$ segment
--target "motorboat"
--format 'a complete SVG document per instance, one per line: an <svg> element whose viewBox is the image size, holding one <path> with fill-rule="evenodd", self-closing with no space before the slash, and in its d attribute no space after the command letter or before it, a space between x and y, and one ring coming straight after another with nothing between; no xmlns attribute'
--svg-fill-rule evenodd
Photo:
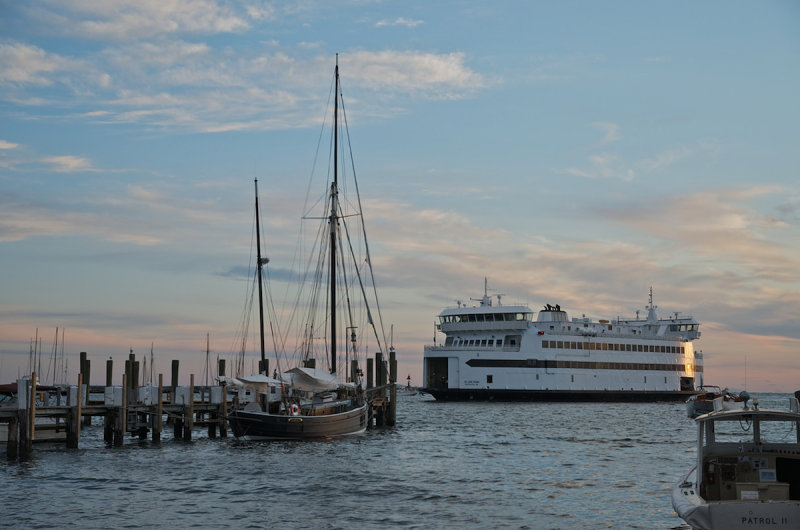
<svg viewBox="0 0 800 530"><path fill-rule="evenodd" d="M756 529L787 530L800 528L800 404L795 397L790 398L789 410L759 409L757 398L748 406L738 410L724 410L723 397L714 399L715 410L696 418L698 436L696 464L672 489L672 504L678 515L695 530L717 530Z"/></svg>

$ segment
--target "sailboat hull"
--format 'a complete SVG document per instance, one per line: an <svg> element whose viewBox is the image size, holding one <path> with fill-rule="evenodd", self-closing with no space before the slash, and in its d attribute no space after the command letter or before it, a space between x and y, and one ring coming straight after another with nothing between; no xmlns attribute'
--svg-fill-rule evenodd
<svg viewBox="0 0 800 530"><path fill-rule="evenodd" d="M236 437L248 440L289 440L340 437L359 435L365 432L368 422L368 404L345 412L315 416L308 416L302 415L296 416L280 415L257 411L234 410L228 417L228 421Z"/></svg>

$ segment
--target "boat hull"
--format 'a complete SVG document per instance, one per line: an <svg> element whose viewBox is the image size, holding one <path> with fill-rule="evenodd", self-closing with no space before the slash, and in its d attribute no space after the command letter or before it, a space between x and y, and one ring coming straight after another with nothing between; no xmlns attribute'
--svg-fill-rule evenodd
<svg viewBox="0 0 800 530"><path fill-rule="evenodd" d="M342 413L314 416L307 416L301 415L295 416L271 414L259 411L235 410L228 415L228 420L235 436L246 440L290 440L341 437L359 435L365 432L368 422L368 406L365 404L360 407Z"/></svg>
<svg viewBox="0 0 800 530"><path fill-rule="evenodd" d="M698 489L694 483L690 482L690 478L694 473L694 468L682 481L673 488L672 495L673 507L679 516L695 530L719 530L762 529L785 530L800 528L800 501L795 500L783 501L735 501L707 502L697 494Z"/></svg>
<svg viewBox="0 0 800 530"><path fill-rule="evenodd" d="M458 389L424 388L420 391L433 395L435 399L442 401L547 401L570 402L649 402L672 401L683 401L696 393L692 391L660 391L564 390L525 390L503 389Z"/></svg>

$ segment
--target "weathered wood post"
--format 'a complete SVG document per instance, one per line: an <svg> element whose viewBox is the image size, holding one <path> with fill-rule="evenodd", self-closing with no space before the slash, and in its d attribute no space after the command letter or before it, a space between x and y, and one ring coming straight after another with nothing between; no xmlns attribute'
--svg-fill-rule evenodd
<svg viewBox="0 0 800 530"><path fill-rule="evenodd" d="M113 386L113 361L110 357L106 362L106 386Z"/></svg>
<svg viewBox="0 0 800 530"><path fill-rule="evenodd" d="M29 431L26 450L26 455L29 455L32 451L32 445L35 438L36 401L37 373L32 371L31 379L31 383L29 399L28 418L28 425Z"/></svg>
<svg viewBox="0 0 800 530"><path fill-rule="evenodd" d="M19 421L18 416L14 416L9 419L8 426L7 449L7 457L9 460L18 458L19 446Z"/></svg>
<svg viewBox="0 0 800 530"><path fill-rule="evenodd" d="M376 382L376 386L384 386L386 383L386 374L385 365L383 359L383 352L376 352L375 356Z"/></svg>
<svg viewBox="0 0 800 530"><path fill-rule="evenodd" d="M373 388L373 376L374 372L373 368L374 360L368 357L367 362L367 389Z"/></svg>
<svg viewBox="0 0 800 530"><path fill-rule="evenodd" d="M184 440L191 441L193 425L193 419L194 387L194 374L190 374L190 383L188 399L188 404L185 404L184 409L185 420L183 436Z"/></svg>
<svg viewBox="0 0 800 530"><path fill-rule="evenodd" d="M350 372L350 376L349 381L350 382L356 383L358 380L358 361L356 360L351 360Z"/></svg>
<svg viewBox="0 0 800 530"><path fill-rule="evenodd" d="M83 383L87 385L87 391L86 393L88 401L88 392L90 384L91 363L87 356L87 352L80 352L80 373L82 376ZM88 415L83 419L83 425L87 426L91 426L92 417Z"/></svg>
<svg viewBox="0 0 800 530"><path fill-rule="evenodd" d="M375 367L376 387L380 388L380 393L375 395L378 399L376 401L378 405L375 409L375 426L384 426L386 419L385 411L386 391L384 387L386 383L386 374L385 365L382 352L375 352Z"/></svg>
<svg viewBox="0 0 800 530"><path fill-rule="evenodd" d="M107 408L104 417L104 441L107 443L113 443L114 423L115 415L112 407L111 409ZM105 385L106 389L113 388L113 360L109 358L106 362L106 381ZM105 394L111 392L113 396L113 391L106 390Z"/></svg>
<svg viewBox="0 0 800 530"><path fill-rule="evenodd" d="M163 374L159 373L158 380L156 411L155 417L152 421L152 441L156 442L160 441L162 426L163 402Z"/></svg>
<svg viewBox="0 0 800 530"><path fill-rule="evenodd" d="M216 430L218 422L218 414L219 408L216 412L210 411L207 412L207 416L206 418L208 430L208 434L209 438L216 438ZM215 387L205 387L208 391L209 395L209 404L212 404L214 401L214 393Z"/></svg>
<svg viewBox="0 0 800 530"><path fill-rule="evenodd" d="M29 428L27 424L29 400L28 396L29 386L29 381L26 379L20 379L17 381L18 393L17 415L18 421L18 455L23 457L29 432Z"/></svg>
<svg viewBox="0 0 800 530"><path fill-rule="evenodd" d="M131 358L131 369L132 367L131 377L129 381L129 386L132 391L131 395L132 401L136 401L138 398L135 391L138 388L139 384L140 362L135 360L134 354L130 354Z"/></svg>
<svg viewBox="0 0 800 530"><path fill-rule="evenodd" d="M13 458L26 455L25 450L27 446L27 441L29 430L27 423L28 415L29 397L28 399L29 383L28 379L17 379L17 393L18 399L16 417L16 428L12 430L12 423L9 424L9 436L7 449L9 458ZM12 444L12 440L17 440L13 443Z"/></svg>
<svg viewBox="0 0 800 530"><path fill-rule="evenodd" d="M117 447L123 445L125 435L127 431L127 400L128 386L127 373L124 372L122 380L122 396L121 403L118 415L117 429L115 429L114 443ZM126 366L127 368L128 361L126 361Z"/></svg>
<svg viewBox="0 0 800 530"><path fill-rule="evenodd" d="M392 426L396 425L396 412L397 390L396 386L397 374L397 365L396 354L393 348L390 348L389 355L389 369L390 399L387 417L387 425Z"/></svg>
<svg viewBox="0 0 800 530"><path fill-rule="evenodd" d="M179 376L179 360L172 360L171 370L171 402L175 404L175 390L177 389Z"/></svg>
<svg viewBox="0 0 800 530"><path fill-rule="evenodd" d="M75 398L75 403L69 403L70 409L68 417L67 432L67 438L66 442L68 448L78 448L78 445L82 420L81 414L83 374L78 373L78 385L75 394L70 391L70 399Z"/></svg>
<svg viewBox="0 0 800 530"><path fill-rule="evenodd" d="M222 384L222 403L220 409L219 416L219 420L220 438L227 438L227 386L224 381Z"/></svg>

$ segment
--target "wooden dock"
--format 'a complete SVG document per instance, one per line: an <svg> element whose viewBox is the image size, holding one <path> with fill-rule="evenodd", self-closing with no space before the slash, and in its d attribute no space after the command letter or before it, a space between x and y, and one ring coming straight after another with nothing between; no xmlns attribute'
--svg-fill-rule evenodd
<svg viewBox="0 0 800 530"><path fill-rule="evenodd" d="M163 374L159 374L157 385L136 386L135 382L139 379L139 364L132 353L126 363L121 386L111 385L113 363L107 360L106 386L91 386L83 383L89 380L91 363L82 352L77 385L60 388L54 396L53 390L43 391L37 388L37 373L17 381L17 403L12 406L0 407L0 423L7 424L6 447L8 459L25 458L31 454L35 441L65 442L67 448L77 448L82 426L91 425L93 417L103 417L104 439L108 445L121 446L126 435L145 441L149 435L155 443L160 440L165 426L172 429L174 439L191 441L194 427L207 426L209 438L226 437L228 432L226 418L235 403L229 400L226 385L196 386L193 373L188 386L178 386L178 361L172 361L172 385L163 385ZM367 359L367 399L370 403L369 427L395 426L396 420L396 383L397 365L393 350L387 364L380 353L376 354L374 366L375 382L373 386L373 359ZM224 360L220 360L220 373L224 375Z"/></svg>

